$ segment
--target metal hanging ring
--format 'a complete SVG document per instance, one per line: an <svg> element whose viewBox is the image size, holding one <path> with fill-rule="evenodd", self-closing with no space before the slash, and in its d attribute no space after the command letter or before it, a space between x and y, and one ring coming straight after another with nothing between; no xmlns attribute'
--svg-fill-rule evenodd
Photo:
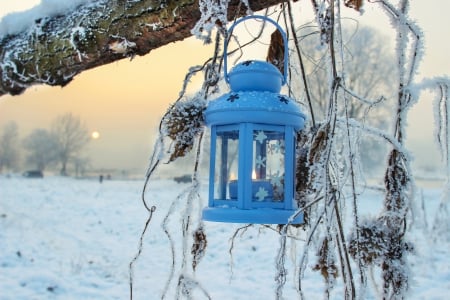
<svg viewBox="0 0 450 300"><path fill-rule="evenodd" d="M255 15L250 15L252 16L247 16L237 21L229 28L228 33L229 37L234 29L234 27L240 23L250 19L260 19L268 22L274 25L280 32L282 36L284 44L284 71L282 75L283 76L282 83L283 86L287 81L288 59L289 55L288 50L288 43L287 39L286 34L282 28L280 27L278 23L271 19L265 16ZM226 38L224 44L224 73L226 82L229 83L229 79L227 67L227 56L228 38Z"/></svg>

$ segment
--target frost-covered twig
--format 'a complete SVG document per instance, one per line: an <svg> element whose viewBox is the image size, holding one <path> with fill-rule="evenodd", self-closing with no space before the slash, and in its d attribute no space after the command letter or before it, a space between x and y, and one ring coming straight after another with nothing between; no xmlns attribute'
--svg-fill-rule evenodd
<svg viewBox="0 0 450 300"><path fill-rule="evenodd" d="M353 119L337 118L337 124L343 128L348 125L350 127L357 130L366 135L370 135L374 137L382 140L388 143L393 147L399 151L405 154L409 157L407 148L396 140L396 138L387 132L374 127L369 126L361 123Z"/></svg>
<svg viewBox="0 0 450 300"><path fill-rule="evenodd" d="M188 189L185 189L171 204L165 216L161 225L164 233L169 241L170 252L171 252L172 263L171 263L169 275L166 281L161 298L161 300L165 298L170 286L170 284L174 277L176 264L176 255L175 244L171 234L169 230L168 221L170 216L174 213L174 209L181 199L181 195L187 193Z"/></svg>
<svg viewBox="0 0 450 300"><path fill-rule="evenodd" d="M140 237L138 246L138 250L136 254L133 258L131 262L129 264L129 282L130 296L130 300L134 299L133 298L134 277L134 266L136 262L140 256L143 250L143 239L147 230L151 220L152 220L153 212L157 209L153 206L150 211L150 215L147 220L146 222L143 230Z"/></svg>
<svg viewBox="0 0 450 300"><path fill-rule="evenodd" d="M283 288L286 282L287 271L285 266L286 256L287 229L288 227L286 224L281 231L281 235L279 239L280 247L277 254L276 261L276 273L275 280L277 284L276 287L276 299L278 300L283 299Z"/></svg>
<svg viewBox="0 0 450 300"><path fill-rule="evenodd" d="M231 277L233 274L234 261L233 258L233 252L235 240L238 234L242 231L244 232L242 234L246 232L248 228L253 226L253 224L248 224L244 226L239 228L236 230L235 231L233 235L230 239L230 246L228 251L230 258L230 267Z"/></svg>
<svg viewBox="0 0 450 300"><path fill-rule="evenodd" d="M449 232L450 228L448 205L450 197L450 77L437 77L435 78L425 79L421 84L416 87L419 89L429 89L436 92L436 96L433 104L433 108L435 123L435 139L439 147L442 161L444 162L446 179L442 188L441 200L433 224L432 232L435 240L442 237L448 238L446 232Z"/></svg>

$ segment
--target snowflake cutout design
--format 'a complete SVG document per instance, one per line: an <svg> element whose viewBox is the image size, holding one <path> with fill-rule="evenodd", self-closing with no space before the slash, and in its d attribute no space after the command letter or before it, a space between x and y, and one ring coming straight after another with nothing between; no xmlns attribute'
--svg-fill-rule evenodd
<svg viewBox="0 0 450 300"><path fill-rule="evenodd" d="M255 194L256 198L258 201L262 201L269 195L268 191L264 188L263 187L259 187L258 191Z"/></svg>
<svg viewBox="0 0 450 300"><path fill-rule="evenodd" d="M270 181L272 185L278 187L282 188L283 186L282 181L284 177L282 174L281 176L279 171L278 170L275 174L271 175L271 177Z"/></svg>
<svg viewBox="0 0 450 300"><path fill-rule="evenodd" d="M259 142L261 145L267 138L267 137L264 132L264 130L263 132L262 130L258 132L255 136L255 140Z"/></svg>
<svg viewBox="0 0 450 300"><path fill-rule="evenodd" d="M261 155L257 155L259 156L257 157L255 162L256 168L260 169L261 167L265 167L266 157L262 157Z"/></svg>
<svg viewBox="0 0 450 300"><path fill-rule="evenodd" d="M227 99L227 101L232 102L233 102L238 99L239 99L239 95L237 94L234 94L230 95Z"/></svg>
<svg viewBox="0 0 450 300"><path fill-rule="evenodd" d="M281 102L287 104L288 104L289 100L284 96L278 96L280 101Z"/></svg>

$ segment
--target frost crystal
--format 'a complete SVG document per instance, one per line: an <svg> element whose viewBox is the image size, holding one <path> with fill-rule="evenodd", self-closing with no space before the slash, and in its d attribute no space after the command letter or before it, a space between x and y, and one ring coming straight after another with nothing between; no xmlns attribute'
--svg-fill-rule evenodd
<svg viewBox="0 0 450 300"><path fill-rule="evenodd" d="M211 33L216 25L220 31L224 31L224 29L228 21L227 16L228 5L231 0L199 0L199 9L201 13L201 16L199 20L191 31L192 34L206 43L211 43ZM249 8L248 0L240 0L248 9L246 14L251 14L252 12Z"/></svg>
<svg viewBox="0 0 450 300"><path fill-rule="evenodd" d="M227 18L228 0L221 0L217 1L209 0L199 0L199 7L201 14L200 20L199 20L191 31L192 34L206 43L211 43L211 33L216 25L220 26L224 26L224 24L227 24Z"/></svg>

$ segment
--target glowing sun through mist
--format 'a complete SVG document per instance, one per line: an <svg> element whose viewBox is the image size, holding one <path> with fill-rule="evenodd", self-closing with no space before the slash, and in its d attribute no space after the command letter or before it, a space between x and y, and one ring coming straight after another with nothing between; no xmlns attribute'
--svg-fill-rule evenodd
<svg viewBox="0 0 450 300"><path fill-rule="evenodd" d="M100 133L97 131L93 131L91 134L91 138L95 140L99 138L100 137Z"/></svg>

